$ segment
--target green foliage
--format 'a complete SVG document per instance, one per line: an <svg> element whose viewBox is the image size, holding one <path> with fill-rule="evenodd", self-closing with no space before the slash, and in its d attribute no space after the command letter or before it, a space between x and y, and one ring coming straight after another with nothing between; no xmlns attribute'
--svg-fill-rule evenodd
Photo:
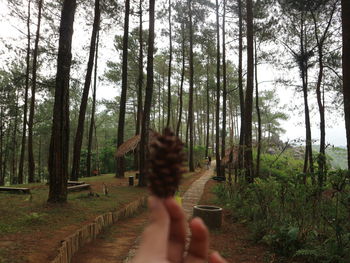
<svg viewBox="0 0 350 263"><path fill-rule="evenodd" d="M205 160L205 146L194 146L193 151L194 160L194 164L197 166L199 165L203 165L203 160ZM189 150L186 146L184 149L185 154L188 155L188 152Z"/></svg>
<svg viewBox="0 0 350 263"><path fill-rule="evenodd" d="M303 184L304 175L299 173L302 160L295 160L289 157L277 159L274 155L265 155L262 159L262 172L260 178L256 178L254 184L246 184L244 180L235 185L219 185L216 190L217 196L234 215L240 221L248 224L252 232L252 236L255 241L268 244L277 254L288 258L295 257L302 258L306 262L337 263L349 262L350 256L350 224L349 220L350 206L349 172L342 170L332 171L327 174L327 182L323 188L311 184L312 180L308 179L307 184Z"/></svg>

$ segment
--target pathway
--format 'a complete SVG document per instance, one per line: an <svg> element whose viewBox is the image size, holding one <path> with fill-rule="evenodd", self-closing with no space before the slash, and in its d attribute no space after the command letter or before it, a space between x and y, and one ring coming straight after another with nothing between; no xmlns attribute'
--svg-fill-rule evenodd
<svg viewBox="0 0 350 263"><path fill-rule="evenodd" d="M207 182L213 175L213 167L215 166L215 162L212 162L211 168L209 170L205 170L200 178L196 180L184 194L182 200L182 206L188 219L192 217L193 210L193 206L197 204L200 200ZM138 248L140 240L139 236L135 241L133 246L129 252L127 257L124 259L123 263L129 263L134 256Z"/></svg>
<svg viewBox="0 0 350 263"><path fill-rule="evenodd" d="M130 262L134 255L138 247L140 236L135 241L135 236L139 236L146 224L148 217L147 212L144 212L134 218L123 220L105 231L112 234L100 235L97 239L80 250L73 258L71 262L74 263L87 263L122 262ZM215 164L212 161L212 168L204 171L202 176L193 183L183 196L182 205L185 211L187 218L191 218L192 214L193 206L198 203L203 193L206 182L210 179L213 173L213 168Z"/></svg>

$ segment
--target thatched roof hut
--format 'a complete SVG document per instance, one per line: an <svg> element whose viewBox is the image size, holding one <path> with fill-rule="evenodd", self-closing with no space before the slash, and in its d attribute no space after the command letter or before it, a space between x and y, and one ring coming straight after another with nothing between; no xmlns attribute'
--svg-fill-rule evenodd
<svg viewBox="0 0 350 263"><path fill-rule="evenodd" d="M135 135L135 136L131 138L126 141L121 145L117 148L115 155L116 158L122 157L128 153L136 150L141 140L141 136L139 135ZM155 136L155 132L152 130L150 130L149 133L149 142L151 142Z"/></svg>

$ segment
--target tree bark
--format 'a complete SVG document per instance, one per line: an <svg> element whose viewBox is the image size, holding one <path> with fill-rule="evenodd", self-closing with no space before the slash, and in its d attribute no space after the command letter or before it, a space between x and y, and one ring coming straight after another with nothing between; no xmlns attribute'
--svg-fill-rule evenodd
<svg viewBox="0 0 350 263"><path fill-rule="evenodd" d="M181 127L182 118L183 100L183 89L185 70L185 33L184 22L182 22L181 25L182 41L181 45L182 53L182 65L181 76L180 85L179 104L179 118L177 124L176 132L176 136L179 136L180 127Z"/></svg>
<svg viewBox="0 0 350 263"><path fill-rule="evenodd" d="M33 56L32 83L31 96L30 109L28 127L28 182L33 184L35 173L35 165L33 149L33 125L34 117L35 101L37 73L37 64L39 44L40 35L41 19L43 0L39 0L38 7L38 16L37 29L35 41L35 46Z"/></svg>
<svg viewBox="0 0 350 263"><path fill-rule="evenodd" d="M207 127L206 134L206 147L205 156L208 157L209 157L209 146L210 128L210 107L209 88L209 64L210 66L209 54L208 56L206 68L206 72L207 74L206 79L207 77L206 84L206 111L207 109L206 116Z"/></svg>
<svg viewBox="0 0 350 263"><path fill-rule="evenodd" d="M26 136L27 122L28 100L29 83L30 65L30 38L31 40L30 33L30 21L31 13L30 8L31 0L28 0L28 7L27 28L27 40L26 67L25 88L24 104L23 109L23 119L22 136L21 149L19 165L18 179L18 183L21 184L23 183L24 157L25 158Z"/></svg>
<svg viewBox="0 0 350 263"><path fill-rule="evenodd" d="M78 180L80 172L80 164L81 150L84 132L84 127L86 111L92 75L94 60L95 56L96 42L100 21L100 4L99 0L95 0L95 9L94 20L91 39L90 45L90 49L88 63L83 92L80 106L78 124L75 137L73 155L72 170L70 180L74 181Z"/></svg>
<svg viewBox="0 0 350 263"><path fill-rule="evenodd" d="M3 164L3 156L4 152L3 150L4 132L4 125L3 120L4 116L3 107L4 106L0 105L0 186L2 186L4 185L4 181Z"/></svg>
<svg viewBox="0 0 350 263"><path fill-rule="evenodd" d="M319 69L317 82L316 86L316 90L317 100L319 110L320 118L320 146L319 155L317 159L318 165L318 182L320 187L324 186L323 185L324 177L326 162L326 156L325 151L326 147L325 138L326 135L325 130L325 110L324 101L322 97L321 87L322 85L324 71L323 52L324 42L327 36L333 17L336 7L336 3L332 10L326 27L321 37L319 37L319 32L317 23L315 15L313 13L314 26L316 42L317 42L318 56Z"/></svg>
<svg viewBox="0 0 350 263"><path fill-rule="evenodd" d="M168 6L169 14L169 18L168 16L169 24L169 57L168 76L168 100L167 125L165 126L170 127L171 113L171 83L172 65L173 52L172 49L173 49L172 44L172 33L171 14L171 0L169 0L169 8Z"/></svg>
<svg viewBox="0 0 350 263"><path fill-rule="evenodd" d="M118 131L117 146L118 147L123 144L124 140L124 130L125 120L126 104L127 96L128 74L128 47L129 25L130 1L131 0L125 0L125 8L124 31L123 41L122 70L122 82L119 113ZM125 169L124 164L124 157L116 158L116 177L123 178Z"/></svg>
<svg viewBox="0 0 350 263"><path fill-rule="evenodd" d="M244 121L245 117L245 108L243 84L243 17L242 4L242 0L238 0L239 32L239 46L238 55L239 59L238 64L238 85L239 89L240 111L240 117L241 121L240 130L239 142L238 161L238 166L239 172L240 174L244 166L244 145L245 129L245 125Z"/></svg>
<svg viewBox="0 0 350 263"><path fill-rule="evenodd" d="M143 13L142 4L142 0L140 0L139 5L139 60L138 67L139 65L138 82L137 103L137 113L136 128L135 135L139 135L140 133L141 127L142 113L143 109L142 105L143 97L142 99L143 91L143 78L144 80L143 71L143 23L142 18L143 20L142 11ZM134 155L134 159L135 169L138 170L139 168L139 152L135 151Z"/></svg>
<svg viewBox="0 0 350 263"><path fill-rule="evenodd" d="M227 91L227 85L226 64L226 35L225 26L226 20L225 22L226 14L226 1L228 0L224 0L223 3L223 15L222 36L223 40L222 47L222 60L223 66L222 64L223 72L223 100L222 119L223 117L222 124L222 141L221 154L221 158L225 158L226 144L226 119ZM225 176L225 167L223 167L222 170L222 176Z"/></svg>
<svg viewBox="0 0 350 263"><path fill-rule="evenodd" d="M147 75L147 79L144 110L142 125L140 147L140 172L138 186L147 186L146 169L146 162L148 158L149 154L149 150L148 146L149 140L149 128L151 107L152 101L152 97L154 81L153 62L154 48L155 14L155 0L149 0L149 36L148 40Z"/></svg>
<svg viewBox="0 0 350 263"><path fill-rule="evenodd" d="M63 203L67 201L67 187L68 171L69 149L69 91L70 69L72 57L71 52L73 29L74 19L76 7L76 0L65 0L63 4L60 26L60 31L58 55L54 109L53 110L53 121L50 146L49 155L49 168L50 182L48 202L55 203Z"/></svg>
<svg viewBox="0 0 350 263"><path fill-rule="evenodd" d="M189 126L189 159L189 171L192 172L195 170L194 166L193 149L194 145L193 140L194 140L193 135L194 131L193 130L193 122L194 118L193 107L193 103L194 81L194 66L193 55L194 57L193 50L193 33L192 12L192 0L188 0L189 18L189 34L190 32L189 39L190 44L189 55L189 114L188 118Z"/></svg>
<svg viewBox="0 0 350 263"><path fill-rule="evenodd" d="M312 143L311 126L309 109L308 100L308 66L309 68L308 62L306 34L305 29L305 24L304 17L302 14L301 21L300 44L300 49L301 57L302 61L299 62L302 81L302 85L304 102L305 121L306 135L306 146L304 164L303 173L305 174L304 179L304 183L306 183L306 174L308 171L312 174L314 173L313 164L312 147ZM314 177L312 177L312 181L314 182Z"/></svg>
<svg viewBox="0 0 350 263"><path fill-rule="evenodd" d="M88 142L87 164L87 170L86 168L87 173L87 177L92 175L91 165L91 161L92 143L94 127L95 119L96 100L97 80L98 58L99 38L100 34L99 33L99 28L97 32L96 43L95 61L94 70L94 82L93 87L92 106L91 115L89 131Z"/></svg>
<svg viewBox="0 0 350 263"><path fill-rule="evenodd" d="M252 152L252 119L253 101L254 79L254 54L253 39L254 35L253 30L253 5L252 0L247 0L246 4L247 12L247 86L245 100L245 116L244 121L245 125L245 129L244 144L245 142L244 156L245 178L248 183L253 183L254 181L253 159Z"/></svg>
<svg viewBox="0 0 350 263"><path fill-rule="evenodd" d="M343 90L344 102L345 124L347 141L348 163L348 168L350 171L350 2L347 0L341 0L342 10L342 30L343 54L342 58L343 66Z"/></svg>
<svg viewBox="0 0 350 263"><path fill-rule="evenodd" d="M257 44L255 39L255 77L256 95L256 99L255 97L256 103L256 109L258 120L258 135L257 146L256 173L255 172L256 177L258 177L260 173L261 146L262 140L262 135L261 118L261 114L259 104L259 86L257 72L258 59L257 50Z"/></svg>
<svg viewBox="0 0 350 263"><path fill-rule="evenodd" d="M217 48L216 53L217 51L216 72L216 141L216 145L215 149L216 155L216 172L218 177L222 176L221 175L221 171L220 150L220 37L219 30L220 32L219 21L219 5L218 0L216 0L216 21L217 43Z"/></svg>
<svg viewBox="0 0 350 263"><path fill-rule="evenodd" d="M13 151L12 152L12 176L10 176L10 182L11 184L15 184L19 182L16 180L15 179L17 171L17 141L18 113L18 107L19 103L18 102L19 98L18 91L16 91L16 97L15 114L14 123L11 146Z"/></svg>

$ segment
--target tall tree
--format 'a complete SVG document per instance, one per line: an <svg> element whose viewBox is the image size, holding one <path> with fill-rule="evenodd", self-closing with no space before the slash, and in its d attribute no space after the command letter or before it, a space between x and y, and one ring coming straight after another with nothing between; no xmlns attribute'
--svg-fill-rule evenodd
<svg viewBox="0 0 350 263"><path fill-rule="evenodd" d="M123 43L122 66L122 82L120 102L119 113L118 129L117 148L124 142L124 134L125 116L125 112L127 96L128 74L128 47L129 25L130 1L131 0L125 0L125 7L124 30ZM124 157L118 157L116 160L116 177L123 178L125 169L124 164Z"/></svg>
<svg viewBox="0 0 350 263"><path fill-rule="evenodd" d="M247 84L245 100L245 115L244 122L245 126L244 147L244 161L245 175L247 182L254 183L253 159L252 152L252 118L253 102L254 80L254 48L253 17L253 4L252 0L246 0L247 18Z"/></svg>
<svg viewBox="0 0 350 263"><path fill-rule="evenodd" d="M100 0L95 0L94 17L94 21L92 30L92 34L90 42L90 48L88 62L87 70L85 78L84 87L80 106L78 124L75 137L73 153L72 170L71 174L70 179L74 181L78 180L79 175L80 171L80 159L84 130L85 117L90 87L94 61L95 56L96 42L98 32L100 23Z"/></svg>
<svg viewBox="0 0 350 263"><path fill-rule="evenodd" d="M219 177L221 176L221 172L220 151L220 38L219 11L219 5L218 0L216 0L216 28L217 38L216 43L217 41L217 51L216 49L217 54L216 67L217 71L216 72L216 141L215 145L216 145L215 151L216 153L216 168L217 176Z"/></svg>
<svg viewBox="0 0 350 263"><path fill-rule="evenodd" d="M98 58L99 40L99 36L100 36L99 32L100 30L98 28L96 43L95 61L94 70L94 82L93 87L92 104L91 115L89 131L88 142L87 164L87 169L86 169L88 177L92 174L91 167L91 160L92 144L94 129L95 122L96 104L96 100L97 80ZM99 158L98 156L97 154L97 158Z"/></svg>
<svg viewBox="0 0 350 263"><path fill-rule="evenodd" d="M171 4L171 0L169 0L168 12L169 18L168 16L169 26L169 57L168 76L168 103L167 122L167 127L170 127L171 113L171 84L172 66L173 51L172 38L172 32L171 13L171 9L172 11Z"/></svg>
<svg viewBox="0 0 350 263"><path fill-rule="evenodd" d="M245 116L245 110L243 82L243 17L242 4L242 0L238 0L238 8L239 26L238 24L239 30L239 38L238 59L239 59L238 64L238 86L239 90L240 112L240 117L241 123L240 128L239 145L238 160L238 164L239 172L242 172L241 171L244 166L244 149L245 127L245 122L244 124Z"/></svg>
<svg viewBox="0 0 350 263"><path fill-rule="evenodd" d="M258 134L257 138L258 138L257 143L257 147L256 166L256 170L255 175L259 177L260 171L260 164L261 154L262 132L261 115L259 103L259 87L257 70L258 64L258 56L257 45L257 41L256 38L254 42L255 58L255 64L254 62L255 70L255 94L256 106L255 104L258 121Z"/></svg>
<svg viewBox="0 0 350 263"><path fill-rule="evenodd" d="M142 0L140 0L139 3L139 52L138 71L139 69L138 76L138 81L137 102L137 113L136 128L135 135L139 135L140 133L143 108L142 104L143 98L142 100L143 94L143 83L144 79L143 66L143 15ZM139 154L136 150L134 155L135 163L135 169L139 169Z"/></svg>
<svg viewBox="0 0 350 263"><path fill-rule="evenodd" d="M344 104L345 122L347 142L348 162L348 169L350 169L350 2L346 0L341 0L342 10L342 27L343 55L342 59L343 63L343 86Z"/></svg>
<svg viewBox="0 0 350 263"><path fill-rule="evenodd" d="M149 148L148 150L149 135L150 117L152 100L153 86L154 82L153 75L153 66L154 44L154 36L155 14L155 0L149 0L149 29L148 44L147 67L147 81L145 98L144 111L142 125L140 147L140 167L139 186L146 186L147 182L146 173L146 161L148 157Z"/></svg>
<svg viewBox="0 0 350 263"><path fill-rule="evenodd" d="M24 160L25 156L26 138L27 122L28 100L29 83L30 67L30 50L31 34L30 30L31 8L31 0L29 0L28 3L27 29L27 41L26 62L26 69L25 90L24 98L23 115L22 137L21 147L21 151L19 165L18 179L18 183L21 184L23 183L23 178Z"/></svg>
<svg viewBox="0 0 350 263"><path fill-rule="evenodd" d="M67 201L67 187L68 171L69 149L69 92L70 70L72 57L71 53L73 29L74 19L76 7L76 0L64 0L61 15L59 44L57 66L55 97L53 113L53 120L51 137L49 155L49 168L50 182L48 202L55 203L62 203Z"/></svg>
<svg viewBox="0 0 350 263"><path fill-rule="evenodd" d="M42 13L43 0L39 0L38 7L38 13L37 28L35 40L35 44L33 56L32 80L31 96L30 109L28 125L28 182L33 184L35 173L35 164L33 148L33 132L35 101L36 90L37 82L37 65L39 45L41 23Z"/></svg>
<svg viewBox="0 0 350 263"><path fill-rule="evenodd" d="M189 52L189 107L188 114L189 136L189 168L190 172L194 172L194 158L193 156L194 140L193 136L194 132L193 122L194 120L193 103L194 81L194 65L193 56L194 58L193 49L193 36L192 5L192 0L187 0L189 15L189 45L190 43Z"/></svg>
<svg viewBox="0 0 350 263"><path fill-rule="evenodd" d="M326 154L325 152L326 148L326 144L325 115L324 94L322 94L321 87L323 83L324 77L324 69L325 65L324 61L325 45L327 38L329 38L329 30L332 23L334 14L339 0L335 0L332 6L325 5L326 9L330 9L330 13L327 12L328 10L325 13L322 9L316 10L310 10L313 18L314 26L314 30L317 48L318 58L318 64L319 68L317 80L316 89L317 101L319 110L320 118L320 146L319 155L317 159L318 167L318 181L320 186L324 185L323 184L326 162ZM326 14L326 25L323 32L319 27L319 22L317 16L322 14ZM320 17L318 18L324 20L325 17Z"/></svg>
<svg viewBox="0 0 350 263"><path fill-rule="evenodd" d="M223 41L222 46L222 60L223 66L222 64L223 76L223 99L222 120L222 131L221 158L225 158L226 144L226 117L227 113L226 109L227 101L227 82L226 51L226 27L225 29L226 23L226 4L227 0L223 0L223 12L222 37ZM225 176L225 169L223 166L222 172L222 176Z"/></svg>
<svg viewBox="0 0 350 263"><path fill-rule="evenodd" d="M176 130L176 136L179 136L180 129L182 120L183 100L183 91L185 72L185 28L184 21L182 21L181 24L181 37L182 35L181 42L181 51L182 61L181 78L180 82L179 99L179 114Z"/></svg>

